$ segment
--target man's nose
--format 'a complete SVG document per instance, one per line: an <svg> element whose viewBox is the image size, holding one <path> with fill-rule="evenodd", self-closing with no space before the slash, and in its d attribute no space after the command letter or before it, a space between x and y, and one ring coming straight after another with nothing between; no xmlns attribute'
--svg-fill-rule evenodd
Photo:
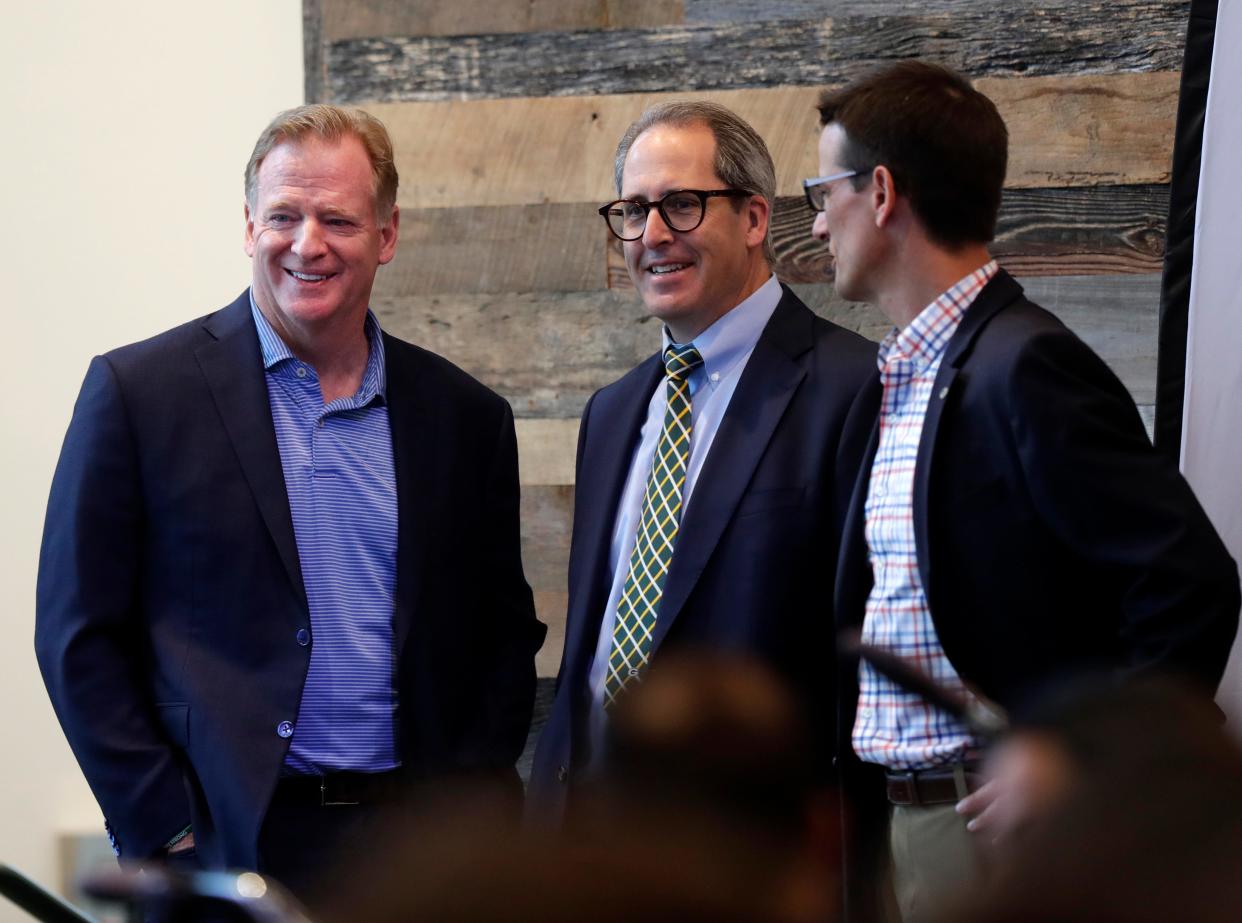
<svg viewBox="0 0 1242 923"><path fill-rule="evenodd" d="M818 240L826 243L829 239L829 235L825 213L820 211L815 214L811 232L813 237Z"/></svg>
<svg viewBox="0 0 1242 923"><path fill-rule="evenodd" d="M292 245L293 251L300 257L307 260L323 253L325 249L324 235L322 226L315 219L306 219L300 223Z"/></svg>
<svg viewBox="0 0 1242 923"><path fill-rule="evenodd" d="M642 241L645 247L653 248L672 239L673 234L660 213L658 208L653 207L648 210Z"/></svg>

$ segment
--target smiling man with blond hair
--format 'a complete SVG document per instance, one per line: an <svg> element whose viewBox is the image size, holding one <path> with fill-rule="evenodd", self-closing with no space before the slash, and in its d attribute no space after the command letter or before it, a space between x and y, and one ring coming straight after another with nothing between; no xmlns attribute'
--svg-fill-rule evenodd
<svg viewBox="0 0 1242 923"><path fill-rule="evenodd" d="M260 869L311 895L338 852L366 848L370 831L419 781L479 773L512 787L534 699L533 655L542 638L519 556L516 439L509 405L447 361L384 333L368 306L377 269L392 259L398 243L397 175L386 129L366 112L314 104L280 114L263 132L246 168L244 248L253 261L252 285L230 306L145 341L108 352L90 363L51 488L39 573L36 646L49 694L123 860Z"/></svg>

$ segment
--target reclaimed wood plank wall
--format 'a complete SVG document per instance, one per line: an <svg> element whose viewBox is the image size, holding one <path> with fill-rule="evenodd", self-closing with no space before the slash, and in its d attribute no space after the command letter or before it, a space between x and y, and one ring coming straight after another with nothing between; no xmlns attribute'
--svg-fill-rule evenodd
<svg viewBox="0 0 1242 923"><path fill-rule="evenodd" d="M1156 331L1175 113L1189 0L1017 0L1001 8L987 0L304 0L307 99L363 106L384 120L393 134L401 178L402 238L397 257L378 277L373 302L385 328L451 358L510 399L519 418L525 563L542 618L552 628L538 664L542 677L556 674L562 643L577 418L587 397L654 351L659 328L645 317L595 207L613 196L612 161L616 140L648 104L677 97L720 100L752 122L773 151L780 186L773 225L779 272L817 312L877 340L888 326L871 307L844 303L834 295L823 248L808 237L812 216L801 202L799 179L817 173L815 99L820 88L845 82L877 63L909 57L936 59L967 72L999 105L1011 131L1011 160L995 253L1031 292L1097 349L1126 383L1150 424L1155 387Z"/></svg>

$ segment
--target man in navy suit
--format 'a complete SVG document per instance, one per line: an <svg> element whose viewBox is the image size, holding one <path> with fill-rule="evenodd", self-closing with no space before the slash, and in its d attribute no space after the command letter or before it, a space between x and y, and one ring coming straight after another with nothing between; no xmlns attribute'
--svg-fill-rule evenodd
<svg viewBox="0 0 1242 923"><path fill-rule="evenodd" d="M577 459L566 640L553 709L537 748L527 807L532 819L559 823L575 786L608 763L608 712L629 686L670 652L720 651L750 655L768 664L792 686L810 722L831 721L835 661L830 599L843 505L857 473L857 456L842 448L851 424L865 435L874 407L860 391L874 372L875 345L816 316L773 275L769 227L775 194L774 167L765 145L749 125L722 106L676 102L650 110L628 129L617 150L615 176L619 199L600 209L612 233L623 240L626 265L647 311L662 322L662 350L590 399L582 416Z"/></svg>
<svg viewBox="0 0 1242 923"><path fill-rule="evenodd" d="M913 60L889 67L821 98L820 177L805 181L819 213L813 232L830 246L840 295L877 305L895 326L880 348L881 406L847 522L836 596L836 618L865 642L911 660L935 681L966 697L979 693L1009 709L1060 677L1097 670L1120 675L1157 671L1181 674L1210 694L1220 679L1236 629L1239 607L1238 570L1175 465L1154 451L1130 395L1106 365L1056 318L1024 297L1021 286L989 257L1007 163L1007 130L995 106L957 73ZM863 901L876 882L867 859L889 853L899 910L906 921L929 919L980 875L979 842L1013 832L997 820L1013 816L996 785L977 789L984 740L976 729L898 686L865 662L843 670L838 755L848 801L862 835L848 852L852 896Z"/></svg>
<svg viewBox="0 0 1242 923"><path fill-rule="evenodd" d="M319 105L282 112L260 136L246 170L245 247L253 262L252 286L227 308L91 362L52 484L39 569L35 647L54 708L105 816L119 856L139 863L168 856L189 864L259 868L302 890L417 782L452 775L486 775L517 783L513 768L527 732L534 691L533 655L543 637L519 558L516 434L508 404L445 360L382 332L368 304L377 267L392 260L398 240L397 177L384 125L362 111Z"/></svg>

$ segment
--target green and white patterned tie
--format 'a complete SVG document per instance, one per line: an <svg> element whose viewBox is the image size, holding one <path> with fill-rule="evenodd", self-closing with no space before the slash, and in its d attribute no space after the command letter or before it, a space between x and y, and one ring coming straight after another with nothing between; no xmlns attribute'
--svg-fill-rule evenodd
<svg viewBox="0 0 1242 923"><path fill-rule="evenodd" d="M691 401L688 378L693 369L703 363L702 357L693 346L667 347L664 354L666 373L666 409L663 428L656 448L644 498L635 543L617 613L605 687L605 708L611 707L622 690L638 680L647 664L663 586L672 558L680 518L691 436Z"/></svg>

